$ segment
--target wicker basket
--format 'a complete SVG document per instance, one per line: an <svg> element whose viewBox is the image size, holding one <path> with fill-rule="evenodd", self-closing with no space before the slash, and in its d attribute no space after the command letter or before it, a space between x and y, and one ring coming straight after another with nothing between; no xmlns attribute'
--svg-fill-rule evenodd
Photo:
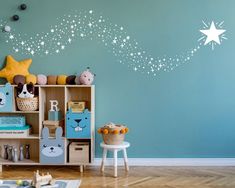
<svg viewBox="0 0 235 188"><path fill-rule="evenodd" d="M110 145L117 145L122 144L125 138L125 136L126 132L122 133L122 130L126 130L127 128L126 126L122 125L107 125L105 126L101 128L100 127L100 132L102 135L104 143ZM104 133L104 130L107 130L107 133ZM116 132L116 133L113 132L117 131Z"/></svg>
<svg viewBox="0 0 235 188"><path fill-rule="evenodd" d="M18 109L21 111L34 111L38 110L39 103L38 101L38 97L30 98L18 98L17 96L16 100Z"/></svg>
<svg viewBox="0 0 235 188"><path fill-rule="evenodd" d="M125 138L125 134L118 134L116 135L112 134L102 134L103 140L105 144L110 145L118 145L122 144Z"/></svg>

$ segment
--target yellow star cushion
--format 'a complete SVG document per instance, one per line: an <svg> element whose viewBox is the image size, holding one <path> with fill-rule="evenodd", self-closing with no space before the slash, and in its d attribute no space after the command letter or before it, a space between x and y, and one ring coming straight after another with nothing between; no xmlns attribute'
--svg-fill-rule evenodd
<svg viewBox="0 0 235 188"><path fill-rule="evenodd" d="M12 56L8 55L6 58L6 66L1 70L0 71L0 77L6 78L8 82L13 83L13 80L14 76L18 75L22 75L25 76L29 75L29 71L28 70L32 62L32 59L27 59L17 62Z"/></svg>

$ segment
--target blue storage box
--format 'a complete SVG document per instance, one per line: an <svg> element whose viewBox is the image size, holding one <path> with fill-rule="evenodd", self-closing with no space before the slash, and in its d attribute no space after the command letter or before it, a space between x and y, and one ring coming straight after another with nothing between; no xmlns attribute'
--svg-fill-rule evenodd
<svg viewBox="0 0 235 188"><path fill-rule="evenodd" d="M26 123L25 116L20 116L20 115L18 116L0 116L0 128L3 127L22 127L26 125Z"/></svg>
<svg viewBox="0 0 235 188"><path fill-rule="evenodd" d="M13 110L13 89L10 83L9 83L5 84L6 85L0 87L0 112L12 112Z"/></svg>
<svg viewBox="0 0 235 188"><path fill-rule="evenodd" d="M86 109L82 112L81 113L77 112L72 112L71 107L68 112L67 110L66 117L66 137L69 138L90 138L91 136L91 113Z"/></svg>
<svg viewBox="0 0 235 188"><path fill-rule="evenodd" d="M55 121L60 121L62 118L61 111L48 111L48 120Z"/></svg>

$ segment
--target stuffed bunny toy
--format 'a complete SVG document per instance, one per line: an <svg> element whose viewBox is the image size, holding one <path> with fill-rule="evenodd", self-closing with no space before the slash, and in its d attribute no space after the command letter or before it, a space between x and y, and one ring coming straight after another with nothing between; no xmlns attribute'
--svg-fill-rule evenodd
<svg viewBox="0 0 235 188"><path fill-rule="evenodd" d="M64 153L64 141L62 138L62 128L60 127L57 128L55 133L56 137L54 138L49 138L49 129L46 127L45 126L42 130L42 138L40 144L40 159L42 164L62 164L65 162Z"/></svg>

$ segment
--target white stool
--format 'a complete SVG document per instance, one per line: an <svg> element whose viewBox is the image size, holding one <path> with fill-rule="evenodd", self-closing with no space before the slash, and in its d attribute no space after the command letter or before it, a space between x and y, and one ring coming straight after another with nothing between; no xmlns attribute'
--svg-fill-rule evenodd
<svg viewBox="0 0 235 188"><path fill-rule="evenodd" d="M124 162L126 171L129 171L127 155L126 148L128 148L130 145L130 143L126 142L121 143L123 144L117 145L108 145L103 142L99 145L103 148L103 156L101 165L101 169L102 173L104 170L104 165L106 158L108 149L109 151L113 151L114 155L114 177L117 177L117 155L118 151L122 150L123 152Z"/></svg>

